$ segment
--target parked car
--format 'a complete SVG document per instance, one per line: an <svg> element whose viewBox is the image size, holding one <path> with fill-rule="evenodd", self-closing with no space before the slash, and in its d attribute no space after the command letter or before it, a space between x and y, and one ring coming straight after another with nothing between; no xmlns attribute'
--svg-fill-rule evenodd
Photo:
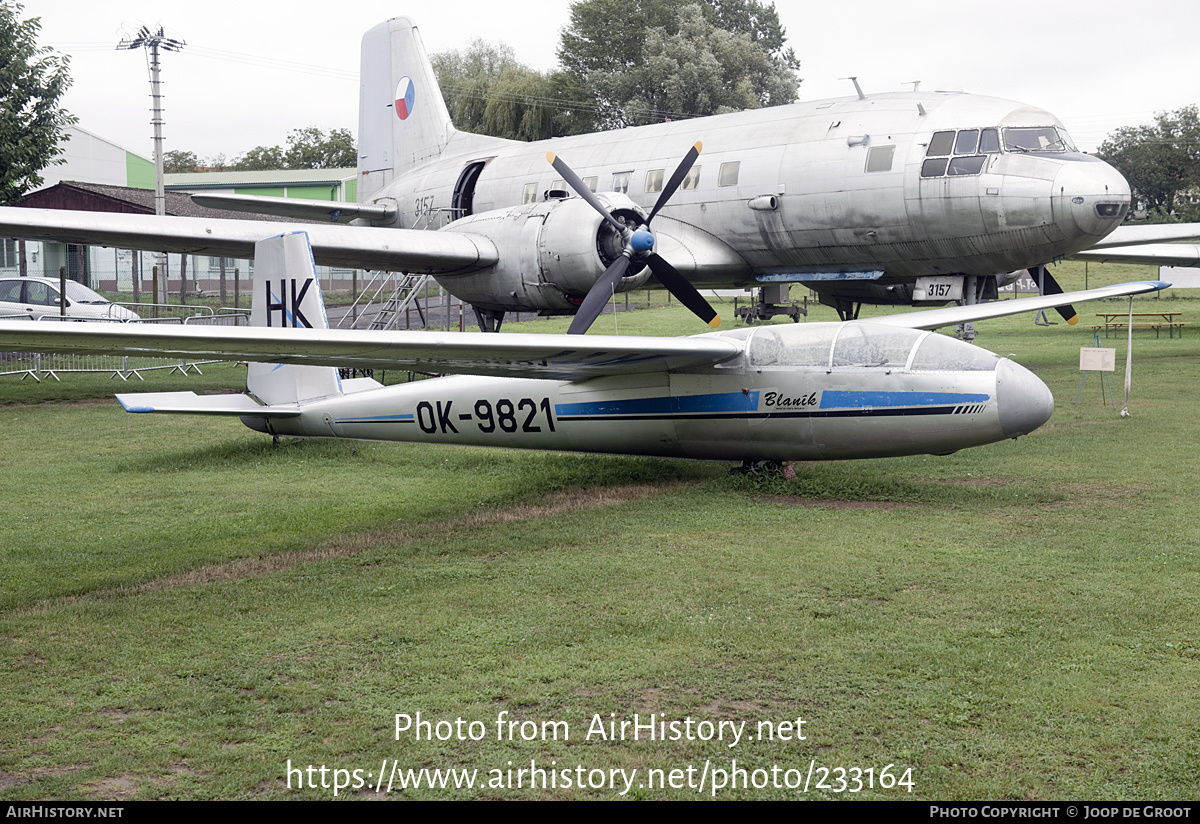
<svg viewBox="0 0 1200 824"><path fill-rule="evenodd" d="M0 318L28 317L35 320L43 317L55 318L60 315L59 281L49 278L33 277L0 278ZM73 281L66 281L66 318L72 320L92 320L135 321L140 319L136 313L115 304L84 285Z"/></svg>

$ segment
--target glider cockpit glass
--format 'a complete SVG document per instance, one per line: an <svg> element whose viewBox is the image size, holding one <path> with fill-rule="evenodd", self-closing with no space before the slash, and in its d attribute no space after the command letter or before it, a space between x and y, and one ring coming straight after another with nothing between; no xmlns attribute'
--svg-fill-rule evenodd
<svg viewBox="0 0 1200 824"><path fill-rule="evenodd" d="M915 346L929 333L919 330L880 325L855 323L851 324L815 324L799 326L762 327L754 331L748 346L750 366L755 369L800 369L883 368L894 370L905 370Z"/></svg>
<svg viewBox="0 0 1200 824"><path fill-rule="evenodd" d="M751 368L819 368L823 369L827 367L832 344L837 334L838 324L813 324L802 326L761 327L755 330L748 347Z"/></svg>
<svg viewBox="0 0 1200 824"><path fill-rule="evenodd" d="M748 358L751 369L885 369L893 371L994 371L1001 359L998 355L943 335L920 330L865 323L813 324L797 326L761 327L751 330L736 330L738 339L749 335ZM723 333L722 337L735 337L731 333Z"/></svg>
<svg viewBox="0 0 1200 824"><path fill-rule="evenodd" d="M906 367L915 344L927 333L919 330L862 324L846 324L841 326L832 353L831 367L885 368L893 370L900 370Z"/></svg>
<svg viewBox="0 0 1200 824"><path fill-rule="evenodd" d="M920 343L910 366L911 371L994 371L1002 357L988 351L940 334L929 333Z"/></svg>

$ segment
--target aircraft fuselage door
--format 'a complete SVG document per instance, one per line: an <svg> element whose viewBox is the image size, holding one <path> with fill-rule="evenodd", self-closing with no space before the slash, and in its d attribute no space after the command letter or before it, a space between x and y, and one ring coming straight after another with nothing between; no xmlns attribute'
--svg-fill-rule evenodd
<svg viewBox="0 0 1200 824"><path fill-rule="evenodd" d="M477 161L471 163L464 168L456 182L451 204L452 208L452 221L473 214L473 203L476 184L480 174L486 165L487 161Z"/></svg>

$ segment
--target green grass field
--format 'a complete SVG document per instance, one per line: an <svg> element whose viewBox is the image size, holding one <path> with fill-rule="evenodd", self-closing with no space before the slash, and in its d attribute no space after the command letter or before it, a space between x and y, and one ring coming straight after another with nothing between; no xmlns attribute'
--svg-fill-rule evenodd
<svg viewBox="0 0 1200 824"><path fill-rule="evenodd" d="M1200 530L1195 405L1200 384L1200 335L1191 327L1182 340L1135 333L1131 418L1102 403L1097 376L1089 376L1077 408L1079 347L1093 340L1083 327L1038 328L1023 316L981 324L978 343L1034 369L1054 391L1058 407L1050 423L1029 437L946 456L798 465L796 481L727 476L728 464L425 446L306 441L279 446L229 420L125 415L110 397L115 382L81 375L35 389L8 378L0 383L0 468L8 517L0 544L0 799L333 798L373 799L381 771L390 774L393 798L1197 799L1200 723L1193 696L1200 676ZM702 332L680 308L623 313L615 319L623 335ZM148 378L144 390L237 387L245 376L237 366L206 366L204 379ZM399 788L405 770L476 769L475 788ZM668 722L668 740L609 740L634 715ZM1171 308L1196 318L1200 303L1178 294L1136 308ZM1089 285L1154 274L1101 273L1091 266ZM1122 406L1124 339L1112 385ZM421 716L421 740L395 720ZM1064 288L1082 288L1082 274L1064 270ZM531 325L561 332L565 319Z"/></svg>

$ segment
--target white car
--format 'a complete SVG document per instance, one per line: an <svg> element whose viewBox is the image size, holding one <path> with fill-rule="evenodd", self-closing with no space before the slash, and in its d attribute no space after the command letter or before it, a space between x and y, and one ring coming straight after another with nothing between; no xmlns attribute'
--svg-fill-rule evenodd
<svg viewBox="0 0 1200 824"><path fill-rule="evenodd" d="M44 317L52 319L60 315L59 281L50 278L36 277L13 277L0 279L0 318L27 317L36 320ZM69 279L66 283L66 318L72 320L90 320L135 321L140 319L137 314L113 303L89 288Z"/></svg>

